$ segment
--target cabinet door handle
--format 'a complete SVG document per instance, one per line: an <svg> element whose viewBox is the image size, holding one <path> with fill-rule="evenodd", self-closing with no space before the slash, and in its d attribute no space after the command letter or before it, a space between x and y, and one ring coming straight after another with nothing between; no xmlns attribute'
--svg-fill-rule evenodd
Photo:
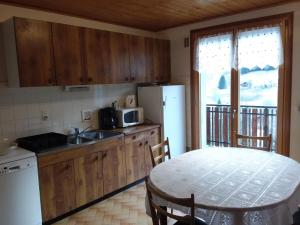
<svg viewBox="0 0 300 225"><path fill-rule="evenodd" d="M134 141L136 138L135 134L132 138Z"/></svg>
<svg viewBox="0 0 300 225"><path fill-rule="evenodd" d="M69 170L71 166L68 164L65 166L65 170Z"/></svg>
<svg viewBox="0 0 300 225"><path fill-rule="evenodd" d="M102 159L106 158L107 156L107 152L103 153Z"/></svg>
<svg viewBox="0 0 300 225"><path fill-rule="evenodd" d="M99 157L97 155L94 160L97 161L98 161Z"/></svg>
<svg viewBox="0 0 300 225"><path fill-rule="evenodd" d="M145 144L146 145L150 142L146 141Z"/></svg>
<svg viewBox="0 0 300 225"><path fill-rule="evenodd" d="M136 79L133 77L130 78L132 82L133 81Z"/></svg>
<svg viewBox="0 0 300 225"><path fill-rule="evenodd" d="M92 82L93 80L90 76L88 79L88 82Z"/></svg>
<svg viewBox="0 0 300 225"><path fill-rule="evenodd" d="M155 132L156 131L151 131L151 135L153 135Z"/></svg>
<svg viewBox="0 0 300 225"><path fill-rule="evenodd" d="M142 146L143 144L144 143L139 143L139 146Z"/></svg>

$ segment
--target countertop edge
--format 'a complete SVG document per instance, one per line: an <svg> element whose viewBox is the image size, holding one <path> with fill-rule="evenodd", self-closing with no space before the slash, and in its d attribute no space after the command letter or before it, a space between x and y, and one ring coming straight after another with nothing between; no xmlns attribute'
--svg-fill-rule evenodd
<svg viewBox="0 0 300 225"><path fill-rule="evenodd" d="M141 124L143 125L132 126L134 127L119 128L112 130L115 131L120 132L120 134L115 136L110 137L102 140L96 140L89 142L84 143L75 145L71 144L66 145L57 147L53 148L55 149L50 149L47 151L41 153L37 153L36 155L38 159L44 157L46 157L53 154L57 154L66 151L76 150L76 149L84 147L91 146L91 145L116 139L120 138L120 137L129 135L150 130L153 129L158 128L162 125L156 124Z"/></svg>

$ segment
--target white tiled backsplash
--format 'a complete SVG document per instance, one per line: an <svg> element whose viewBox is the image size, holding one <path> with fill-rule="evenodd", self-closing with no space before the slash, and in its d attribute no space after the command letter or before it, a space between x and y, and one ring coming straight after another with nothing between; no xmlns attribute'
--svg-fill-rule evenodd
<svg viewBox="0 0 300 225"><path fill-rule="evenodd" d="M53 131L66 133L72 127L78 127L81 129L93 124L95 128L98 128L98 109L103 107L110 106L112 102L117 100L119 105L123 106L126 95L135 94L136 85L132 84L119 84L117 85L100 85L90 86L90 91L67 92L63 91L62 87L25 88L0 88L0 143L5 137L12 141L19 137L28 136ZM88 122L81 122L81 110L92 110L92 120ZM42 120L42 112L48 113L48 120Z"/></svg>

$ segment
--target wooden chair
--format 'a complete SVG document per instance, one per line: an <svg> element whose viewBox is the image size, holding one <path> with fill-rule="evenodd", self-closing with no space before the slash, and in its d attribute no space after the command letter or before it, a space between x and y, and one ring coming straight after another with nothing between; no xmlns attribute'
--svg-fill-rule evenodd
<svg viewBox="0 0 300 225"><path fill-rule="evenodd" d="M161 163L162 160L165 159L166 156L168 156L168 159L171 159L169 143L169 139L167 138L166 140L161 143L154 146L149 145L149 149L151 157L152 164L153 168L158 164ZM167 151L165 151L165 146L167 146Z"/></svg>
<svg viewBox="0 0 300 225"><path fill-rule="evenodd" d="M236 134L236 139L237 147L248 148L254 149L258 149L266 151L271 151L272 135L270 134L267 136L250 136L238 134ZM262 141L263 143L263 147L257 147L253 145L253 141L257 142L258 141ZM241 144L240 145L239 140L244 141L242 140L246 141L246 143L252 142L252 144L246 144L248 145Z"/></svg>
<svg viewBox="0 0 300 225"><path fill-rule="evenodd" d="M176 225L207 225L207 223L203 220L199 218L195 217L195 209L194 196L192 193L190 198L176 198L161 192L149 182L147 178L146 179L146 187L148 199L153 225L167 225L167 219L168 217L178 221L173 224ZM165 200L171 203L189 208L190 210L189 209L190 214L188 215L179 215L173 214L173 212L169 213L166 207L160 206L155 203L153 199L153 195Z"/></svg>

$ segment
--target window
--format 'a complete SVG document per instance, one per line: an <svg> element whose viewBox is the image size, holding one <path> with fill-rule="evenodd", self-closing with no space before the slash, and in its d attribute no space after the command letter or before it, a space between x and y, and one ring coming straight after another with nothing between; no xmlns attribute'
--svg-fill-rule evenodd
<svg viewBox="0 0 300 225"><path fill-rule="evenodd" d="M191 76L192 118L192 148L195 149L207 145L236 146L234 138L236 133L255 136L263 136L271 134L273 138L272 149L285 155L289 155L290 92L291 76L292 13L241 22L192 31L191 38L192 71ZM259 147L265 143L254 143Z"/></svg>

